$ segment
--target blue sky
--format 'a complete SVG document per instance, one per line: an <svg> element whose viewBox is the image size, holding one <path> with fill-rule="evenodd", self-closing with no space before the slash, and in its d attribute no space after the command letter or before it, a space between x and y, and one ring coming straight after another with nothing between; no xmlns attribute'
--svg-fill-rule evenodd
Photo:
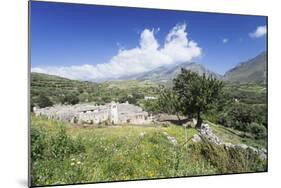
<svg viewBox="0 0 281 188"><path fill-rule="evenodd" d="M239 63L253 57L266 50L266 17L258 16L248 16L221 14L215 14L195 12L174 11L98 6L91 6L75 4L65 4L42 2L31 2L31 59L32 71L58 75L74 79L89 80L113 78L141 72L163 65L181 63L187 61L197 62L216 72L222 74Z"/></svg>

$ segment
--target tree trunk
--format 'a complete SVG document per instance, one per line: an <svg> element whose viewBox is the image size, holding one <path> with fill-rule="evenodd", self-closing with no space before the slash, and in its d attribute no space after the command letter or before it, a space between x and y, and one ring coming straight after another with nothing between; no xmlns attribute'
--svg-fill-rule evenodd
<svg viewBox="0 0 281 188"><path fill-rule="evenodd" d="M198 111L197 114L197 121L196 128L200 130L201 129L202 121L200 114L200 111Z"/></svg>
<svg viewBox="0 0 281 188"><path fill-rule="evenodd" d="M176 113L176 115L179 121L181 121L180 117L178 113Z"/></svg>

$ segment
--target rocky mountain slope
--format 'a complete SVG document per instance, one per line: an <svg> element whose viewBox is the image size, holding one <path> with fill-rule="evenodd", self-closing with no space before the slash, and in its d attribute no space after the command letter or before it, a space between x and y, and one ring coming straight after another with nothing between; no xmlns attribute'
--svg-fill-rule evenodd
<svg viewBox="0 0 281 188"><path fill-rule="evenodd" d="M241 63L236 66L228 71L227 71L223 77L223 80L230 82L247 83L249 82L254 83L266 83L267 67L267 54L266 52L262 52L257 56L247 61Z"/></svg>
<svg viewBox="0 0 281 188"><path fill-rule="evenodd" d="M218 79L222 79L222 76L212 71L211 71L205 67L203 65L192 62L187 62L185 63L177 65L163 66L162 66L147 72L140 74L122 78L120 79L130 79L142 81L148 80L157 83L166 84L164 83L169 83L181 72L181 68L184 68L190 70L199 74L200 75L204 74L204 73L208 76L213 76Z"/></svg>

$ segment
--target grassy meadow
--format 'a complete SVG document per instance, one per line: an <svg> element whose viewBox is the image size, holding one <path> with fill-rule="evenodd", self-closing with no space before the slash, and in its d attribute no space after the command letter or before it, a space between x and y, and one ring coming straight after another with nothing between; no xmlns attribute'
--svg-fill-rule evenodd
<svg viewBox="0 0 281 188"><path fill-rule="evenodd" d="M31 131L32 185L43 185L66 184L123 180L161 178L185 176L205 175L227 173L252 172L263 171L267 170L265 161L261 161L256 155L247 151L236 149L225 150L225 149L207 142L203 144L199 143L194 143L189 139L198 131L193 128L186 128L172 124L163 126L133 126L127 125L107 127L104 125L93 127L73 126L73 125L32 115L31 120ZM240 143L245 143L244 138L231 129L224 130L217 125L211 125L218 135L223 134L223 139ZM254 139L247 138L246 142L255 145L264 145ZM177 141L176 145L168 139L167 136L174 137Z"/></svg>

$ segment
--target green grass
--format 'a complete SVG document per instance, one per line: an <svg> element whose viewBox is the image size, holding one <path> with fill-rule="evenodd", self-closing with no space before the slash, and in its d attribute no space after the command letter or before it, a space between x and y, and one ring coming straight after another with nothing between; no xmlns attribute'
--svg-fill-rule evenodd
<svg viewBox="0 0 281 188"><path fill-rule="evenodd" d="M229 128L222 126L209 122L207 122L211 127L214 133L224 142L226 142L234 144L244 144L258 148L266 148L266 139L254 139L252 135L249 133L245 133L241 131L230 128Z"/></svg>
<svg viewBox="0 0 281 188"><path fill-rule="evenodd" d="M195 144L190 141L186 145L182 145L185 141L193 136L197 131L193 128L186 129L180 126L172 125L166 127L156 126L158 127L136 126L127 125L112 127L86 127L88 128L79 127L53 120L48 120L42 117L37 117L31 116L32 152L32 185L44 185L65 184L95 182L122 180L142 179L161 178L183 176L188 176L225 173L257 171L261 170L259 163L249 163L253 166L242 166L236 161L246 160L243 154L239 154L240 158L232 160L229 154L224 151L220 148L215 150L210 153L206 153L205 145L199 144ZM168 139L164 132L177 139L178 144L174 145ZM219 163L215 162L213 156L218 156ZM235 164L230 162L235 160ZM218 146L212 146L213 149Z"/></svg>
<svg viewBox="0 0 281 188"><path fill-rule="evenodd" d="M133 96L135 93L139 96L138 100L143 99L145 95L150 96L157 96L157 85L151 82L147 81L138 81L134 80L122 81L111 81L99 83L83 81L72 80L55 76L45 74L37 73L31 73L31 102L35 104L38 103L38 98L41 94L47 97L54 103L61 103L62 97L71 94L76 94L80 100L80 102L95 102L99 104L107 103L113 101L121 101L125 98L129 96Z"/></svg>
<svg viewBox="0 0 281 188"><path fill-rule="evenodd" d="M235 98L242 102L249 104L266 104L266 95L267 91L266 87L268 87L264 84L256 84L252 83L244 84L226 83L224 88L224 92L231 98Z"/></svg>
<svg viewBox="0 0 281 188"><path fill-rule="evenodd" d="M109 89L110 88L118 88L123 90L127 89L142 88L156 87L158 86L154 83L149 81L144 81L130 80L126 80L124 81L112 81L104 82L104 85L107 85Z"/></svg>
<svg viewBox="0 0 281 188"><path fill-rule="evenodd" d="M249 92L264 93L266 93L266 86L262 85L254 84L241 84L239 88L240 91Z"/></svg>

